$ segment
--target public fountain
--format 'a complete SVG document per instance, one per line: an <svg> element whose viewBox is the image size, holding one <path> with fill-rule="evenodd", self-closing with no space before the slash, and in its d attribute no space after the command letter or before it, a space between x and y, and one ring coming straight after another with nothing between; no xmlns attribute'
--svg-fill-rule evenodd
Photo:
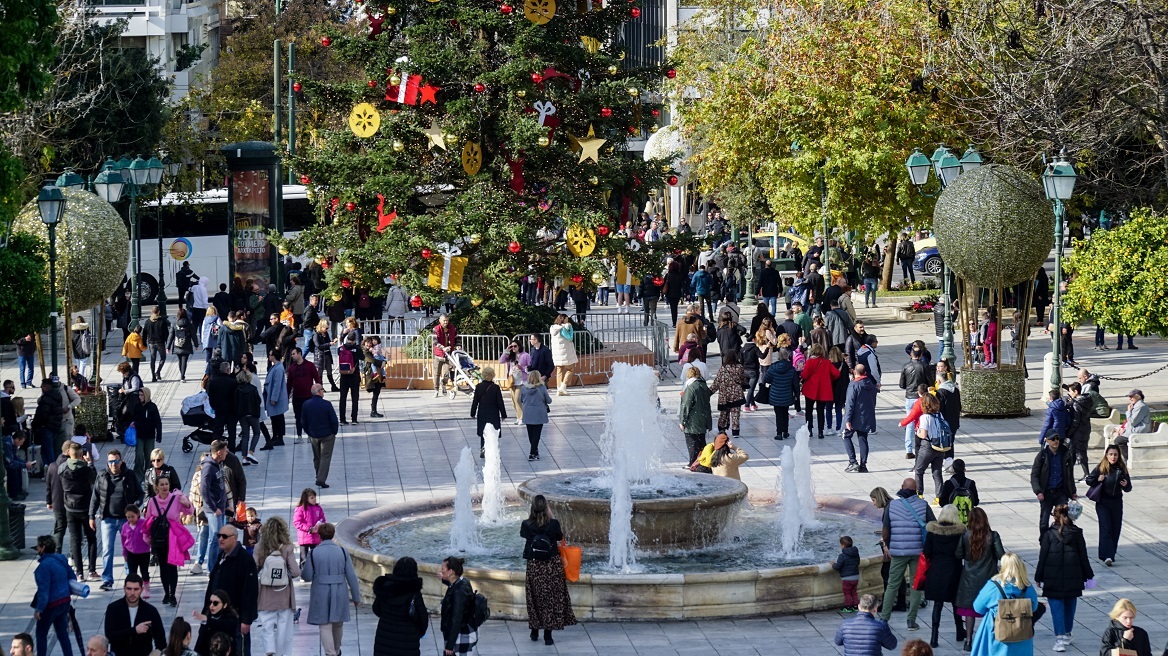
<svg viewBox="0 0 1168 656"><path fill-rule="evenodd" d="M577 617L594 620L667 619L758 615L838 607L842 603L838 576L829 566L837 551L839 535L870 535L877 517L867 500L813 497L809 435L783 450L778 512L769 498L746 504L746 487L738 480L666 469L659 462L666 436L676 434L675 421L659 409L656 374L648 367L615 365L607 399L606 424L601 440L601 469L536 477L518 486L518 494L499 500L498 436L487 428L482 511L477 527L473 516L472 489L476 477L470 449L464 449L456 470L456 499L422 501L369 510L347 519L338 526L338 540L350 550L366 595L374 577L391 570L397 554L417 558L428 603L437 603L444 592L435 575L439 561L453 549L469 555L466 575L491 599L493 616L525 618L523 544L517 529L532 495L543 494L564 528L568 541L583 547L582 575L569 586ZM880 550L857 539L863 555L861 591L874 591L879 584Z"/></svg>
<svg viewBox="0 0 1168 656"><path fill-rule="evenodd" d="M492 424L487 424L484 429L484 437L483 494L481 504L482 511L479 520L480 524L489 525L497 525L504 521L504 496L501 484L501 456L499 446L499 431Z"/></svg>

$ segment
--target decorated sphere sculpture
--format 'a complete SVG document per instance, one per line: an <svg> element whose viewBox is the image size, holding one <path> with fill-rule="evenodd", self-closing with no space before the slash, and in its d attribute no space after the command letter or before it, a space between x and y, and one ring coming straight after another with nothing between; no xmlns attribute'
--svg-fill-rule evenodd
<svg viewBox="0 0 1168 656"><path fill-rule="evenodd" d="M985 165L959 176L938 197L934 214L933 227L941 257L955 274L975 286L989 288L1008 287L1033 278L1048 256L1053 242L1054 216L1050 202L1045 198L1041 184L1028 172L1006 165Z"/></svg>
<svg viewBox="0 0 1168 656"><path fill-rule="evenodd" d="M57 289L68 310L88 308L99 304L114 292L125 276L130 255L129 235L122 218L110 204L92 193L62 187L66 202L65 212L56 229L57 267ZM37 203L35 199L24 206L16 217L13 230L38 236L48 244L48 229L41 220Z"/></svg>

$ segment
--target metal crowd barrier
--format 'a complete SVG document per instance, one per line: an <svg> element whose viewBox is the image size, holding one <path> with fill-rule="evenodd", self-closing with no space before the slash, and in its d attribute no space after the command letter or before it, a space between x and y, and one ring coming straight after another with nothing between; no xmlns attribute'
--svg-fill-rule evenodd
<svg viewBox="0 0 1168 656"><path fill-rule="evenodd" d="M412 317L394 319L360 320L358 324L363 335L415 335L423 331L429 324L434 322L438 318Z"/></svg>

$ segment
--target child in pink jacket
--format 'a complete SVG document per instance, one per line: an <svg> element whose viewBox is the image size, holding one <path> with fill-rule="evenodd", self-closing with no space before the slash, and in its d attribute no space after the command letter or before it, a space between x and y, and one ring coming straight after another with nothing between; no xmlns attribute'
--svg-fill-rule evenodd
<svg viewBox="0 0 1168 656"><path fill-rule="evenodd" d="M301 561L306 560L309 554L321 541L317 528L326 521L323 509L317 502L317 491L312 488L304 488L299 503L294 512L293 524L297 531L298 544L301 548Z"/></svg>
<svg viewBox="0 0 1168 656"><path fill-rule="evenodd" d="M125 507L126 522L121 529L121 539L126 566L130 574L138 574L142 577L143 587L142 597L149 599L149 576L150 548L149 537L145 532L146 523L141 518L141 512L138 506L132 504Z"/></svg>

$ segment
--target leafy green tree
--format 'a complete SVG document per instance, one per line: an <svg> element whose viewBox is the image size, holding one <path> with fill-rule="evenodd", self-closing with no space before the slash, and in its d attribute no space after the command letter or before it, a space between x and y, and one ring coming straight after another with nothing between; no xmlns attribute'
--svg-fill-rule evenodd
<svg viewBox="0 0 1168 656"><path fill-rule="evenodd" d="M781 0L763 5L742 0L700 0L701 11L678 36L679 73L675 82L676 97L688 99L679 107L682 124L693 142L695 176L702 188L717 194L740 185L742 175L755 175L778 222L809 235L822 224L820 176L825 175L828 220L832 230L855 230L866 238L928 224L933 201L919 195L909 181L903 165L913 147L928 147L939 142L958 143L952 112L943 95L926 94L921 78L929 40L938 31L923 4L906 0Z"/></svg>
<svg viewBox="0 0 1168 656"><path fill-rule="evenodd" d="M11 235L5 248L0 249L0 280L7 281L0 293L0 343L8 344L23 335L47 326L49 322L50 298L48 287L48 265L43 253L47 249L42 241L31 235L20 233Z"/></svg>
<svg viewBox="0 0 1168 656"><path fill-rule="evenodd" d="M626 252L643 273L661 265L664 255L692 238L677 237L650 244L616 234L621 207L643 204L647 188L662 186L670 174L659 160L647 162L625 150L628 139L654 130L661 107L651 95L667 69L626 67L618 36L623 23L641 10L632 2L581 5L540 0L499 4L462 0L373 0L364 4L368 16L332 27L328 38L337 57L364 71L345 83L300 76L310 111L328 117L328 125L292 161L316 196L324 224L307 230L282 248L324 260L330 294L349 286L379 287L387 274L432 301L446 293L430 281L431 266L444 270L443 244L458 248L466 262L461 291L475 300L498 299L500 306L516 303L518 279L528 273L578 280L583 287L603 268L599 258L613 260ZM352 113L360 102L373 107Z"/></svg>
<svg viewBox="0 0 1168 656"><path fill-rule="evenodd" d="M1145 208L1132 211L1130 219L1118 228L1093 231L1090 240L1078 243L1066 265L1070 280L1063 298L1067 319L1072 325L1090 320L1110 331L1125 334L1151 334L1168 337L1168 296L1164 292L1164 272L1168 270L1168 218Z"/></svg>

